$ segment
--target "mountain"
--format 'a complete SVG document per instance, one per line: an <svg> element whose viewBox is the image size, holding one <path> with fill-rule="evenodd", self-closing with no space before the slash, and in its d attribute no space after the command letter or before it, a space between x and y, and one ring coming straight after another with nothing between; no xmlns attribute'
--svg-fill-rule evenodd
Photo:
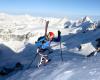
<svg viewBox="0 0 100 80"><path fill-rule="evenodd" d="M92 19L89 18L91 17L85 16L82 20L82 22L88 22L93 23Z"/></svg>
<svg viewBox="0 0 100 80"><path fill-rule="evenodd" d="M37 17L33 17L29 15L21 15L15 16L13 15L1 14L0 23L0 72L3 68L4 67L11 68L16 62L20 62L23 64L24 68L24 69L17 72L14 72L8 75L4 76L5 77L0 76L0 80L46 80L80 80L80 76L81 78L81 80L100 80L100 56L99 52L94 56L89 57L85 57L94 51L96 50L96 43L97 45L96 39L100 38L100 29L98 28L95 29L97 30L87 30L85 34L81 32L78 32L79 28L80 28L84 27L81 25L87 26L87 23L91 23L91 19L90 19L86 17L80 20L76 21L75 22L75 23L72 22L66 18L51 18ZM37 55L36 59L34 58L36 54L36 50L37 48L35 44L35 43L40 36L44 35L44 32L45 20L49 20L50 22L50 24L48 28L48 31L51 31L55 33L55 37L57 37L57 31L60 30L61 32L61 40L62 38L61 45L61 49L60 50L60 45L56 42L51 42L52 49L53 49L53 53L49 54L49 56L48 56L51 60L47 65L43 66L41 66L38 70L36 67L40 58ZM66 26L71 26L73 25L73 27L70 27L64 28L64 24L70 24ZM33 59L33 63L31 65L29 69L26 69L32 61ZM61 60L61 50L62 48L62 52L63 62ZM72 24L75 24L75 27L74 25ZM28 37L28 39L25 38Z"/></svg>
<svg viewBox="0 0 100 80"><path fill-rule="evenodd" d="M94 20L91 19L87 16L86 16L82 18L73 23L71 27L73 27L71 28L76 27L80 29L78 30L84 31L82 32L89 30L94 30L96 27L96 23L92 21Z"/></svg>

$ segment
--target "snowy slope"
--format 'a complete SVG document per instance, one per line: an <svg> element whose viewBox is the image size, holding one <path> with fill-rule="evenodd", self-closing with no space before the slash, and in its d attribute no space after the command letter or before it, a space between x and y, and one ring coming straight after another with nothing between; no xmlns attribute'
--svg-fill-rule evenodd
<svg viewBox="0 0 100 80"><path fill-rule="evenodd" d="M0 68L2 68L2 66L11 67L17 62L20 61L25 67L26 68L34 58L36 51L36 47L34 44L38 37L44 34L45 19L46 20L51 20L51 22L49 26L48 31L52 31L55 33L55 37L57 34L57 30L60 29L62 33L62 49L64 62L61 61L59 45L56 46L51 49L53 49L53 53L49 54L49 58L51 58L51 62L46 65L47 66L42 66L38 69L35 67L37 63L38 58L38 56L29 69L25 69L9 75L8 76L0 77L0 80L81 80L100 80L100 67L99 69L100 62L99 64L100 58L98 57L100 57L99 53L95 56L93 56L88 58L84 57L89 54L95 50L95 46L96 44L95 40L100 37L99 35L100 33L100 29L98 28L95 30L90 30L85 33L79 32L78 31L81 27L81 26L73 28L68 28L64 29L64 23L68 21L68 20L64 18L65 19L45 18L35 18L28 15L20 16L13 16L5 14L0 14L0 25L4 27L0 27L1 31L0 34L4 34L2 36L2 38L0 38ZM25 37L27 33L28 33L29 38L27 40ZM52 42L51 46L52 45L55 45L59 43ZM87 17L85 21L86 22L90 21ZM83 49L79 50L79 48L81 45ZM13 20L8 22L8 18ZM14 34L14 37L8 36L11 35ZM9 33L9 28L12 31L10 32ZM13 24L12 21L15 21L15 23ZM16 25L14 25L14 24L16 23ZM22 36L23 34L24 36L24 37ZM34 24L33 22L34 20ZM4 24L5 22L5 26ZM8 28L7 26L8 24ZM6 26L6 30L5 28Z"/></svg>

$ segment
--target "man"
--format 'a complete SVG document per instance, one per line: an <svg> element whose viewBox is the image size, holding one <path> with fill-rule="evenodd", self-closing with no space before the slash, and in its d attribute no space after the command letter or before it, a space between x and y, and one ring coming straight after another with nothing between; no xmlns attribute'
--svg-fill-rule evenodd
<svg viewBox="0 0 100 80"><path fill-rule="evenodd" d="M40 37L40 39L39 37L37 43L36 41L37 49L37 53L39 54L40 58L40 60L38 64L38 68L41 64L47 64L49 60L50 62L50 59L48 59L48 54L52 52L51 49L50 45L52 40L53 40L54 36L54 33L53 32L49 32L48 35Z"/></svg>
<svg viewBox="0 0 100 80"><path fill-rule="evenodd" d="M59 42L60 42L61 38L61 33L58 29L58 37L56 38L54 38L54 33L53 32L49 32L47 35L47 30L49 22L50 21L46 21L45 31L45 35L39 38L38 39L36 43L37 49L37 53L39 54L40 58L40 60L38 66L39 66L43 63L44 64L49 63L47 62L51 59L48 59L48 54L52 52L50 45L52 41Z"/></svg>

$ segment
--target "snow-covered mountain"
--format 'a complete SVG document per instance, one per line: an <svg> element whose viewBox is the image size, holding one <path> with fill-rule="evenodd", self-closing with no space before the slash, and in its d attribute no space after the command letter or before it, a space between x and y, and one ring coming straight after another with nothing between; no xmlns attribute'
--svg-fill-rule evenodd
<svg viewBox="0 0 100 80"><path fill-rule="evenodd" d="M76 28L77 26L78 30L80 30L84 32L87 30L94 30L96 28L96 24L90 17L86 16L82 18L78 20L77 20L73 23L71 27L74 28L72 27Z"/></svg>
<svg viewBox="0 0 100 80"><path fill-rule="evenodd" d="M100 38L99 33L100 35L100 29L98 28L94 29L90 29L84 33L82 32L81 31L81 30L83 26L81 25L87 26L87 22L88 23L94 24L94 22L88 17L83 18L74 22L71 21L66 18L51 18L37 17L33 17L29 15L10 15L2 13L0 15L0 68L1 70L3 66L7 67L11 67L17 62L21 62L24 66L24 68L26 68L34 58L36 51L35 41L41 36L44 35L44 31L45 23L46 20L49 20L50 22L48 29L48 33L49 31L53 31L55 34L55 38L57 35L57 31L60 30L62 34L62 45L61 43L63 58L63 62L61 62L60 51L61 53L60 46L57 42L52 42L51 45L57 45L54 47L52 47L53 51L54 52L49 55L49 58L51 58L51 62L49 63L45 66L41 66L40 69L35 68L34 65L36 66L37 64L38 63L34 62L33 63L29 69L25 70L25 69L21 71L15 72L12 74L2 77L0 75L0 80L45 80L80 80L80 76L81 78L81 80L99 80L100 78L100 67L99 69L100 61L100 57L99 53L98 55L99 51L96 56L92 56L88 58L84 57L90 54L92 52L96 50L96 47L95 47L97 43L95 40L98 38ZM35 61L39 60L38 59L37 57ZM78 31L80 28L80 32ZM64 27L67 26L66 28ZM81 50L80 48L81 46Z"/></svg>
<svg viewBox="0 0 100 80"><path fill-rule="evenodd" d="M35 35L40 36L40 34L43 34L44 32L43 33L44 29L46 20L49 20L49 27L52 28L56 28L60 27L59 28L63 27L63 24L68 20L65 18L59 18L43 17L35 17L28 15L11 15L3 13L0 13L0 36L1 36L0 40L1 42L5 41L4 43L10 47L9 44L9 42L11 42L10 44L12 44L12 39L14 43L15 40L17 40L19 44L20 40L21 41L25 42L26 40L27 35L28 37L29 38L35 36ZM34 41L32 41L34 44L35 39ZM12 49L14 50L13 47ZM16 49L15 50L16 52Z"/></svg>
<svg viewBox="0 0 100 80"><path fill-rule="evenodd" d="M82 20L82 22L87 22L88 21L92 23L94 22L89 18L91 17L85 16Z"/></svg>
<svg viewBox="0 0 100 80"><path fill-rule="evenodd" d="M50 21L50 24L49 24L50 26L62 26L68 19L67 18L53 18L53 17L34 17L29 15L13 15L13 16L12 15L9 15L4 13L0 13L0 23L3 24L2 26L5 26L4 28L9 26L9 27L14 27L14 25L18 27L18 26L21 27L21 25L24 25L26 27L30 25L32 27L32 25L40 25L43 26L45 24L45 20L49 20ZM12 25L10 23L12 23ZM8 26L6 26L7 24ZM5 24L6 23L6 24ZM5 25L4 25L5 24Z"/></svg>

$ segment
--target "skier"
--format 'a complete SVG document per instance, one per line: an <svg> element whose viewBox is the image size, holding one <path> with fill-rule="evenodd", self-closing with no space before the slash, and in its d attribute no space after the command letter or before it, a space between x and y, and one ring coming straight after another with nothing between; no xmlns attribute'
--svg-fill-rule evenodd
<svg viewBox="0 0 100 80"><path fill-rule="evenodd" d="M54 34L53 32L49 32L48 35L44 36L43 36L39 38L38 39L36 43L36 44L38 48L37 49L37 53L38 53L40 57L40 61L39 62L38 67L42 64L47 64L49 60L50 62L50 59L48 59L48 54L53 52L50 46L50 45L52 41L56 42L60 42L61 44L61 33L59 29L58 32L58 37L56 37L55 39Z"/></svg>
<svg viewBox="0 0 100 80"><path fill-rule="evenodd" d="M61 40L61 33L59 29L58 32L58 37L56 38L54 38L54 33L53 32L49 32L47 35L47 30L49 22L50 21L46 21L45 31L45 35L38 38L37 42L36 43L37 49L37 53L38 53L40 57L40 61L39 62L38 67L42 64L47 64L49 60L50 62L50 59L48 59L48 54L53 52L50 46L50 45L52 41L56 42L60 42Z"/></svg>
<svg viewBox="0 0 100 80"><path fill-rule="evenodd" d="M38 37L38 42L37 40L36 44L38 48L37 49L37 53L39 54L40 58L40 60L38 64L38 68L41 64L47 64L49 60L50 62L50 59L48 59L48 54L52 52L50 45L52 40L53 40L54 36L54 33L53 32L49 32L48 35L40 37L39 39Z"/></svg>
<svg viewBox="0 0 100 80"><path fill-rule="evenodd" d="M44 64L48 63L49 59L48 58L48 53L50 52L51 48L50 49L50 44L54 36L54 33L53 32L49 32L47 35L47 30L49 22L50 21L46 21L45 29L45 33L44 36L39 37L36 43L35 43L37 47L37 52L40 57L40 60L38 64L38 68L41 64Z"/></svg>

